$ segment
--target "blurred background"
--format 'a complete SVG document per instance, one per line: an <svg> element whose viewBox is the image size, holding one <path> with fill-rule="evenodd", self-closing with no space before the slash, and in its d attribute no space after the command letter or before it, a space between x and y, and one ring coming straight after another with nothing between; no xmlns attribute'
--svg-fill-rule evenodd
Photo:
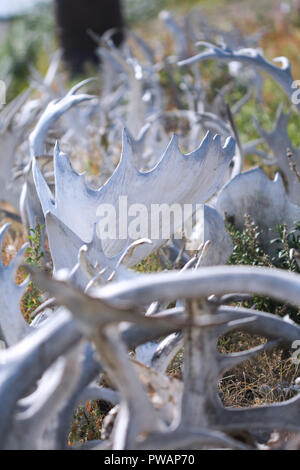
<svg viewBox="0 0 300 470"><path fill-rule="evenodd" d="M165 9L170 9L176 14L180 15L195 7L199 14L203 13L210 22L223 27L237 27L245 34L254 33L263 27L265 31L261 39L260 44L268 58L283 55L288 56L292 64L295 78L300 77L300 63L298 56L300 45L300 0L254 0L250 1L232 0L121 0L122 21L126 27L135 29L149 41L160 42L169 40L157 17L160 10ZM27 87L32 65L42 73L46 72L49 61L49 54L58 48L63 40L67 42L66 36L72 34L74 30L66 32L65 36L62 35L62 28L71 27L66 23L74 23L74 17L55 13L55 4L70 13L74 8L69 6L81 2L86 10L88 4L98 4L99 13L96 17L100 25L98 33L102 30L108 4L114 5L115 1L99 0L56 0L0 0L0 79L5 80L8 87L8 93L7 100L9 101ZM90 70L82 67L85 58L79 56L79 63L65 62L66 68L70 73L70 78L78 72L83 75L87 75ZM107 27L113 27L115 21L119 27L120 19L115 20L115 12ZM91 29L95 30L95 23Z"/></svg>

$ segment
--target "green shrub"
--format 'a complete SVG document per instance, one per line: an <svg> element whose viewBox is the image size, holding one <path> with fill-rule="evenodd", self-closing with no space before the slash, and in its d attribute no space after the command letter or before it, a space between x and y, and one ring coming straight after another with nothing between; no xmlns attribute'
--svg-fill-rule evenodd
<svg viewBox="0 0 300 470"><path fill-rule="evenodd" d="M270 241L270 244L277 243L279 247L276 254L270 258L264 251L259 242L260 230L247 214L245 217L245 226L244 230L240 231L231 223L227 223L227 230L231 237L234 245L233 252L228 261L228 264L235 265L244 265L274 267L295 272L300 272L296 257L291 257L291 249L295 250L296 256L300 247L300 223L296 224L294 229L288 232L286 225L278 225L276 229L278 237ZM289 315L291 319L300 324L300 314L299 309L289 305L279 303L267 297L262 297L254 296L253 299L242 304L246 308L253 308L282 316Z"/></svg>

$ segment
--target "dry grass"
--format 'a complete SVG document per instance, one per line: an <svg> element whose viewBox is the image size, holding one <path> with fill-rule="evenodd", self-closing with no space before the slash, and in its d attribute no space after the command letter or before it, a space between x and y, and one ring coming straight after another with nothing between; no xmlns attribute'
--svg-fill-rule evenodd
<svg viewBox="0 0 300 470"><path fill-rule="evenodd" d="M293 364L291 359L293 351L277 347L270 351L261 353L252 359L244 362L232 369L227 371L219 382L218 389L224 406L229 407L244 407L259 406L288 400L293 397L296 393L287 390L290 386L294 385L296 379L300 373L299 366ZM264 338L255 335L255 336L242 332L235 332L220 338L218 344L218 351L223 354L230 354L245 351L263 344L268 341ZM167 374L182 381L182 367L184 354L182 349L176 356L170 365Z"/></svg>
<svg viewBox="0 0 300 470"><path fill-rule="evenodd" d="M287 400L293 397L294 393L286 390L294 383L300 372L298 366L292 363L292 350L284 349L277 347L270 351L261 353L252 359L244 362L233 369L226 372L219 384L219 390L224 406L235 407L241 407L258 406ZM218 351L224 354L229 354L250 349L265 343L267 339L240 332L236 332L219 339Z"/></svg>

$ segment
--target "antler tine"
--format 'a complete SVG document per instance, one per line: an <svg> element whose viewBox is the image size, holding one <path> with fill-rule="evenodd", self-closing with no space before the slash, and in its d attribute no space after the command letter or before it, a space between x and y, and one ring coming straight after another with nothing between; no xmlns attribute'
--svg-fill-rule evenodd
<svg viewBox="0 0 300 470"><path fill-rule="evenodd" d="M113 432L113 449L119 450L130 449L134 448L137 437L143 432L147 433L162 428L162 424L159 420L142 386L128 357L123 343L115 326L100 330L93 333L92 337L102 361L107 370L107 372L122 395L123 400L119 414Z"/></svg>
<svg viewBox="0 0 300 470"><path fill-rule="evenodd" d="M191 58L178 62L179 67L186 66L209 59L215 59L228 62L233 61L238 61L247 65L252 65L259 68L269 74L280 86L290 99L292 93L294 80L292 76L290 63L286 57L275 58L274 61L282 63L282 68L276 66L265 59L259 50L250 48L233 50L227 47L223 48L218 47L210 43L202 41L197 44L206 47L205 51L198 54ZM294 105L300 113L300 105Z"/></svg>
<svg viewBox="0 0 300 470"><path fill-rule="evenodd" d="M80 358L82 345L80 343L67 353L65 357L60 357L45 373L39 382L36 390L29 396L18 402L18 410L13 420L11 433L6 441L6 447L10 449L23 450L34 450L53 449L57 448L56 436L56 432L47 432L51 427L51 420L50 415L54 417L68 400L78 379L81 369L81 365ZM21 439L16 441L15 436L23 436Z"/></svg>
<svg viewBox="0 0 300 470"><path fill-rule="evenodd" d="M225 355L219 355L219 372L220 376L224 374L224 372L233 368L237 365L243 362L251 359L261 353L269 350L277 346L281 343L281 338L271 341L270 341L265 344L258 346L247 351Z"/></svg>
<svg viewBox="0 0 300 470"><path fill-rule="evenodd" d="M3 385L0 389L0 409L1 413L0 432L0 437L1 447L5 446L5 442L7 437L7 430L16 405L17 401L24 396L42 375L45 370L59 357L65 353L71 347L77 343L81 337L74 323L70 318L70 314L64 311L41 328L36 330L30 335L28 335L16 345L8 350L2 351L0 358L2 365L0 371L1 382Z"/></svg>
<svg viewBox="0 0 300 470"><path fill-rule="evenodd" d="M30 151L32 159L45 153L45 139L50 128L57 120L61 116L73 106L82 102L92 100L94 97L84 94L77 95L75 94L81 87L94 80L95 79L87 79L72 88L63 98L54 100L49 103L29 137Z"/></svg>
<svg viewBox="0 0 300 470"><path fill-rule="evenodd" d="M254 334L258 334L271 340L275 340L280 338L280 345L290 346L295 341L300 338L300 327L296 324L271 314L252 309L247 309L239 307L234 308L225 306L218 307L217 313L227 313L233 320L237 318L248 320L247 319L255 317L255 323L251 322L247 322L237 325L237 329ZM232 326L226 327L224 329L220 328L220 334L224 334L232 329Z"/></svg>
<svg viewBox="0 0 300 470"><path fill-rule="evenodd" d="M171 33L173 37L176 47L176 54L178 59L183 59L187 55L188 51L188 47L187 38L183 29L179 24L174 18L172 14L168 11L161 11L159 15L159 19L164 22L166 26Z"/></svg>
<svg viewBox="0 0 300 470"><path fill-rule="evenodd" d="M16 273L24 257L24 253L28 245L29 244L25 244L8 266L4 266L1 256L0 271L0 323L1 339L3 339L8 347L12 346L25 337L29 333L30 329L29 325L24 320L20 307L20 301L24 294L29 282L29 278L24 281L22 285L16 285L15 280ZM3 240L7 231L11 224L7 224L0 230L0 249L2 248Z"/></svg>
<svg viewBox="0 0 300 470"><path fill-rule="evenodd" d="M245 429L253 430L258 429L275 430L273 429L295 432L299 432L300 428L299 422L300 410L300 395L298 394L297 396L287 401L273 404L251 408L233 409L224 408L219 410L217 419L212 424L218 428L228 432Z"/></svg>
<svg viewBox="0 0 300 470"><path fill-rule="evenodd" d="M69 91L66 96L72 96L76 95L77 91L84 87L85 86L91 83L98 81L98 77L90 77L73 86ZM92 96L89 98L93 98Z"/></svg>

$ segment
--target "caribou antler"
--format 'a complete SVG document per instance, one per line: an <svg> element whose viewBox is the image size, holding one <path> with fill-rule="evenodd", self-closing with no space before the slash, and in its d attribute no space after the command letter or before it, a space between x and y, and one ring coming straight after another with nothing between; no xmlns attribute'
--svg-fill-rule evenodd
<svg viewBox="0 0 300 470"><path fill-rule="evenodd" d="M295 204L299 205L300 203L299 189L300 185L299 179L300 159L300 148L294 148L288 135L287 127L290 116L290 113L285 114L283 111L283 106L279 106L277 112L276 119L272 131L270 132L265 131L259 124L257 120L255 119L256 126L261 136L271 149L275 159L269 161L268 164L277 165L286 179L287 183L287 190L290 200Z"/></svg>
<svg viewBox="0 0 300 470"><path fill-rule="evenodd" d="M65 286L59 287L56 281L45 280L43 275L37 280L51 292L55 286L59 301L65 303L74 313L77 318L84 319L84 332L89 323L92 327L92 336L98 346L101 357L106 365L111 364L115 355L119 356L116 348L121 336L115 331L114 335L95 330L95 325L105 324L107 320L100 312L102 302L114 309L118 306L134 308L155 298L159 301L169 301L183 297L189 299L186 305L188 323L185 327L185 346L184 391L182 397L181 413L176 426L176 433L180 435L187 429L192 429L196 433L205 432L206 437L201 445L211 445L219 435L210 434L211 430L216 428L224 432L246 429L248 419L250 429L263 428L270 429L276 428L295 430L299 430L299 397L292 399L285 403L244 410L223 408L217 393L217 385L219 376L236 365L280 343L287 344L299 336L299 327L274 316L253 310L235 309L228 307L210 307L204 302L196 299L205 299L213 292L217 295L237 292L256 293L294 304L299 303L299 276L273 269L229 267L217 268L213 267L189 272L143 276L133 282L126 281L95 289L94 294L97 298L87 300L84 308L82 294ZM114 448L134 447L149 448L160 426L159 422L151 421L154 427L147 428L147 423L136 422L132 415L128 424L133 427L129 434L124 435L124 428L119 428L126 417L120 412L112 437ZM236 329L258 333L272 340L266 344L245 352L222 356L215 351L219 336ZM140 406L131 402L134 393L124 380L119 383L121 376L118 367L113 367L116 382L121 393L127 397L128 405L133 412ZM172 442L175 421L172 426L164 429L163 435ZM145 440L137 438L140 431L153 429ZM227 441L227 445L235 447L238 443ZM107 349L103 349L109 340L109 357ZM137 323L147 325L140 318ZM259 424L260 415L265 421ZM154 325L156 319L148 318ZM145 410L150 407L144 401ZM113 314L110 321L116 321ZM132 379L132 383L136 383L137 378ZM121 364L119 357L116 363ZM196 325L203 325L199 329Z"/></svg>
<svg viewBox="0 0 300 470"><path fill-rule="evenodd" d="M23 260L23 256L28 244L25 244L8 266L4 266L2 259L0 261L0 276L1 280L0 287L0 336L2 341L3 339L8 347L16 344L28 334L30 329L28 325L23 318L20 306L21 299L24 294L29 282L28 278L20 285L16 285L15 278L17 271ZM0 230L0 250L2 252L4 237L11 224L7 224Z"/></svg>
<svg viewBox="0 0 300 470"><path fill-rule="evenodd" d="M188 249L195 249L202 243L204 244L210 240L210 248L208 248L208 254L203 261L202 266L209 266L222 264L226 264L230 255L231 255L233 248L233 244L230 237L227 232L222 217L214 208L204 204L202 211L202 215L194 228L188 244Z"/></svg>
<svg viewBox="0 0 300 470"><path fill-rule="evenodd" d="M291 98L294 88L293 86L294 80L291 71L291 66L289 60L285 57L278 57L272 60L275 62L281 63L283 67L277 67L269 61L264 58L261 50L248 48L233 50L227 47L222 48L207 42L202 41L197 44L206 48L206 50L188 59L183 60L178 63L180 67L194 64L209 59L214 59L227 62L236 61L248 65L252 65L260 69L269 75L278 83L290 100ZM300 104L294 105L300 113Z"/></svg>
<svg viewBox="0 0 300 470"><path fill-rule="evenodd" d="M133 281L124 281L93 290L94 297L85 295L65 283L52 280L43 272L29 268L39 286L56 295L58 303L66 305L73 313L79 323L75 324L65 310L50 320L16 346L0 354L0 358L3 365L0 372L1 379L0 398L2 420L0 428L2 440L9 447L13 447L13 433L22 428L18 424L18 412L31 409L33 396L28 399L17 402L58 357L66 353L77 344L83 333L94 340L104 365L125 401L121 406L112 436L112 448L150 448L158 435L164 436L164 442L176 447L182 445L182 433L191 430L189 442L197 442L203 446L222 444L235 448L241 445L225 436L228 431L261 428L299 430L299 396L284 403L252 409L228 409L223 407L217 394L217 384L220 373L280 343L287 344L299 336L299 327L274 316L255 311L207 304L205 300L211 294L221 295L236 292L255 293L293 304L300 304L300 276L274 269L229 267L212 267L190 272L143 275ZM153 412L156 394L151 393L147 396L138 381L145 383L143 368L134 370L126 357L123 341L129 346L158 336L172 329L185 330L185 351L184 385L181 408L177 403L177 411L165 402L173 391L161 396L164 406ZM264 345L243 353L223 356L216 352L218 337L236 329L255 332L272 340ZM134 310L153 301L168 302L179 298L187 298L185 317L183 310L160 314L155 318L144 317ZM100 370L89 361L91 367L84 378L76 379L66 395L72 399L73 406L80 401L79 385L85 388ZM46 375L38 387L36 394L39 404L36 413L46 416L50 411L42 391ZM53 385L58 394L63 416L70 416L70 410L65 403L66 394L61 395L57 386L58 374L53 367ZM128 321L134 325L123 331L110 324ZM140 389L138 401L136 401L136 389ZM131 371L125 380L124 370ZM222 430L221 434L215 433L215 429ZM131 415L126 414L125 410L131 410ZM140 418L146 414L147 420ZM22 438L18 446L22 448Z"/></svg>
<svg viewBox="0 0 300 470"><path fill-rule="evenodd" d="M41 226L44 221L40 203L35 188L32 175L32 161L36 162L35 158L45 154L45 142L49 129L57 120L60 117L73 106L87 100L92 100L91 96L84 94L76 95L76 92L83 86L90 82L91 78L76 85L61 99L51 101L44 112L39 119L34 129L29 136L30 160L24 171L25 179L20 198L20 209L23 222L27 229L35 227L36 217Z"/></svg>
<svg viewBox="0 0 300 470"><path fill-rule="evenodd" d="M288 229L292 229L300 219L300 208L290 202L286 194L281 176L277 173L273 181L268 178L261 169L255 168L237 176L225 186L219 194L216 206L222 216L226 216L228 220L232 220L238 229L242 230L245 224L245 215L249 215L252 221L256 223L260 230L260 241L267 252L270 252L270 244L270 240L276 238L276 225L287 224ZM260 211L256 210L259 205ZM274 244L271 248L275 249Z"/></svg>
<svg viewBox="0 0 300 470"><path fill-rule="evenodd" d="M123 150L121 160L117 169L107 183L97 191L89 188L86 183L84 174L77 174L72 168L68 157L60 152L57 145L54 154L55 182L55 198L52 194L35 160L33 166L34 179L44 214L50 213L58 219L58 224L66 226L71 240L77 240L72 244L78 248L78 237L82 241L80 246L86 243L91 243L99 209L109 204L116 213L116 229L120 228L118 220L120 216L120 199L125 197L128 208L137 203L143 207L142 218L151 227L151 213L153 205L167 204L171 207L175 203L182 205L186 203L195 204L206 201L217 189L234 151L234 142L231 137L222 148L219 135L213 138L212 134L208 133L197 150L186 156L179 151L177 137L173 138L161 160L153 170L143 174L137 170L133 161L133 144L125 130L123 140ZM109 239L100 241L106 257L111 258L123 252L134 240L127 234L124 239ZM133 265L159 247L165 241L163 237L165 219L159 227L159 238L152 239L152 246L146 245L137 247L128 264ZM56 246L51 238L52 232L50 228L49 233L50 244L54 259ZM76 265L76 259L67 262L67 267ZM173 233L182 228L178 226L172 226ZM70 210L74 204L76 199L77 211ZM189 186L185 185L185 178L189 179ZM76 235L71 237L71 231ZM110 223L114 223L113 217Z"/></svg>

